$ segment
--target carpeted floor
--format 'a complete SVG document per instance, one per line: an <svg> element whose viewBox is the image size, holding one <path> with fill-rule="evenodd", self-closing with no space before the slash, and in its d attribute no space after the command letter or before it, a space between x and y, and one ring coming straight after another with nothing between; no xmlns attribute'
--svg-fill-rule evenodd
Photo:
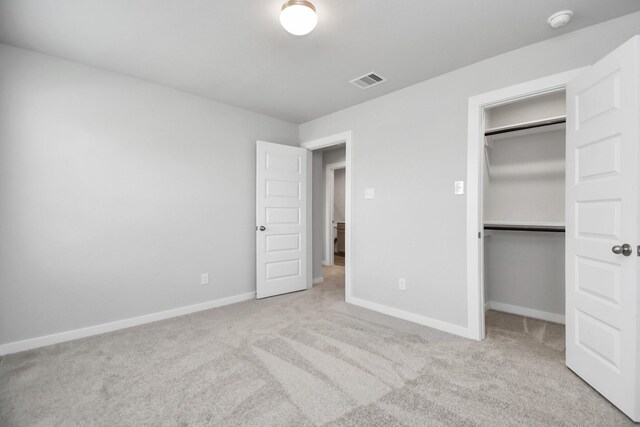
<svg viewBox="0 0 640 427"><path fill-rule="evenodd" d="M564 366L564 331L562 326L493 312L488 313L488 338L480 344L345 304L343 300L343 267L331 267L325 271L325 282L308 291L257 301L252 301L0 358L0 422L1 426L98 425L102 426L181 425L232 425L433 426L618 426L634 424Z"/></svg>

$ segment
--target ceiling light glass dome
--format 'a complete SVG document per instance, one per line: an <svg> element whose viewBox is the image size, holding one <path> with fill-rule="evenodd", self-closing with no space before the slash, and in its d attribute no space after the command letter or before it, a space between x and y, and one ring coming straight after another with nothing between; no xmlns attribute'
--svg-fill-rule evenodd
<svg viewBox="0 0 640 427"><path fill-rule="evenodd" d="M315 7L309 1L303 0L288 0L282 7L280 15L280 22L284 29L291 34L299 36L309 34L315 27L318 20Z"/></svg>

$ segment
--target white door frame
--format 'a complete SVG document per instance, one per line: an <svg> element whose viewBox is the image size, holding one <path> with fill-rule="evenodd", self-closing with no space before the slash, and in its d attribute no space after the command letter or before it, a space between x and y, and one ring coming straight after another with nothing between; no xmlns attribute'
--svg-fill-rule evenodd
<svg viewBox="0 0 640 427"><path fill-rule="evenodd" d="M351 298L351 261L352 209L352 177L353 173L352 158L352 147L353 143L351 130L341 133L301 143L300 146L312 151L338 145L345 144L346 158L345 166L346 170L345 199L345 223L346 227L345 240L345 301L349 302ZM312 228L311 209L308 212L308 232L310 237L308 240L308 260L311 270L313 265L313 253L311 243L313 239ZM312 287L310 282L309 287Z"/></svg>
<svg viewBox="0 0 640 427"><path fill-rule="evenodd" d="M497 90L469 98L468 111L467 181L467 271L468 337L481 341L485 338L484 303L484 268L483 264L484 256L483 240L484 234L483 226L482 185L483 179L482 175L485 159L484 148L484 109L565 89L568 82L583 72L587 68L580 68Z"/></svg>
<svg viewBox="0 0 640 427"><path fill-rule="evenodd" d="M325 252L323 260L323 265L331 266L334 265L333 236L333 215L335 200L335 170L346 168L346 162L337 162L335 163L327 164L325 167L325 237ZM345 202L346 200L346 192L345 194Z"/></svg>

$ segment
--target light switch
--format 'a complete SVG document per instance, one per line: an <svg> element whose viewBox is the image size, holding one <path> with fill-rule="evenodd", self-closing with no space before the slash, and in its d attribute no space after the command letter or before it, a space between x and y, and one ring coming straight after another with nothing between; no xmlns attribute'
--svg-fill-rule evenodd
<svg viewBox="0 0 640 427"><path fill-rule="evenodd" d="M202 273L201 276L201 285L208 285L209 283L209 273Z"/></svg>
<svg viewBox="0 0 640 427"><path fill-rule="evenodd" d="M366 188L364 194L364 198L367 199L374 199L375 195L374 188Z"/></svg>
<svg viewBox="0 0 640 427"><path fill-rule="evenodd" d="M456 181L454 184L454 194L456 195L460 195L464 194L464 181Z"/></svg>

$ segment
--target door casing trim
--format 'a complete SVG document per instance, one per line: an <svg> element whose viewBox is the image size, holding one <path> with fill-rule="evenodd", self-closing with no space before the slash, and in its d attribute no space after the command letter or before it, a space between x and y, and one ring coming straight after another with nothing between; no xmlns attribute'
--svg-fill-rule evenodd
<svg viewBox="0 0 640 427"><path fill-rule="evenodd" d="M577 69L541 78L478 95L469 98L468 107L467 179L467 222L466 226L467 234L467 329L467 337L480 341L485 338L483 261L484 259L483 240L478 237L479 232L484 239L482 199L482 176L485 159L483 146L484 142L484 109L549 93L565 90L567 83L582 73L588 66Z"/></svg>
<svg viewBox="0 0 640 427"><path fill-rule="evenodd" d="M345 240L345 301L350 302L352 295L351 253L352 243L352 181L353 171L352 158L353 140L351 131L347 131L300 143L301 147L313 151L344 144L346 153L346 159L345 163L346 169L345 196L345 223L346 227ZM310 237L307 241L308 262L311 270L313 269L312 232L312 210L310 205L307 211L307 232ZM312 179L308 179L308 186L312 186ZM309 279L308 288L312 287L312 280ZM312 156L308 156L310 163ZM312 195L312 188L308 194ZM310 204L312 197L308 197Z"/></svg>

